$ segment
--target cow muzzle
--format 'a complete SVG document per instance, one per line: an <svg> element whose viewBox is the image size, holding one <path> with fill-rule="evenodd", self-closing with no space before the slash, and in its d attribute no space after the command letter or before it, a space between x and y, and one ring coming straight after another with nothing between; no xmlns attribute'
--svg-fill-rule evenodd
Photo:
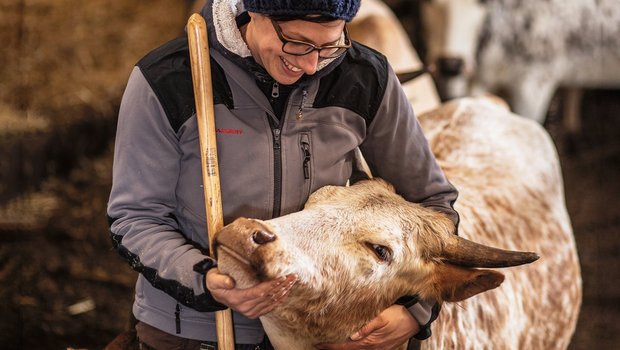
<svg viewBox="0 0 620 350"><path fill-rule="evenodd" d="M272 250L274 250L273 243L277 241L277 235L265 224L259 220L239 218L225 227L216 234L213 241L213 251L218 262L218 267L221 272L231 275L236 280L248 281L244 285L271 278L266 268L266 263L269 259Z"/></svg>
<svg viewBox="0 0 620 350"><path fill-rule="evenodd" d="M436 65L437 71L440 76L447 77L454 77L463 74L465 64L463 59L458 57L441 57L437 59Z"/></svg>
<svg viewBox="0 0 620 350"><path fill-rule="evenodd" d="M233 222L226 226L215 235L213 242L213 248L216 258L218 257L218 252L223 247L231 249L245 258L249 258L258 247L275 241L277 236L264 224L260 221L246 218L238 218Z"/></svg>

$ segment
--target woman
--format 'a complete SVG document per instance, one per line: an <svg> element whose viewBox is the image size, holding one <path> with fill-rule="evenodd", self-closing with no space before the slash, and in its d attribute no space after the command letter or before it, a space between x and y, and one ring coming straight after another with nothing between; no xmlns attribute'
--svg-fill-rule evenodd
<svg viewBox="0 0 620 350"><path fill-rule="evenodd" d="M350 40L345 25L359 9L360 0L292 1L213 0L202 11L209 29L209 36L222 196L225 224L240 216L267 219L300 210L311 192L325 185L344 185L351 175L354 150L359 146L374 174L392 183L403 197L447 214L457 225L458 217L452 206L458 195L436 163L409 104L384 56ZM139 322L136 327L143 348L199 349L216 344L214 311L230 307L234 310L235 336L239 349L271 348L258 319L282 303L297 277L289 275L245 289L235 288L234 280L218 272L215 261L209 258L204 215L200 159L187 40L181 36L146 55L133 69L121 106L116 140L113 182L108 209L114 246L139 274L133 311ZM432 301L416 302L416 298L404 296L402 305L392 305L343 344L320 344L323 349L390 349L415 335L420 339L430 335L429 326L439 310Z"/></svg>

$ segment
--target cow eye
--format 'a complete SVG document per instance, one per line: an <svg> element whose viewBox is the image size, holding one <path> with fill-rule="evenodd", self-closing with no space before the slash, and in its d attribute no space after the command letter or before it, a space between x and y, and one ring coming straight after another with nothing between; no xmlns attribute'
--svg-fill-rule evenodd
<svg viewBox="0 0 620 350"><path fill-rule="evenodd" d="M390 262L392 258L392 254L390 250L386 247L378 244L369 244L369 245L380 260L387 262Z"/></svg>

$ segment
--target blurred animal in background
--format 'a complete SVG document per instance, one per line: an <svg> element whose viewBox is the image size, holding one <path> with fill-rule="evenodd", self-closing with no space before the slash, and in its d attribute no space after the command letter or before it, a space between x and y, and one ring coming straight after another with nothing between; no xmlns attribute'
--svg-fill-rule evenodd
<svg viewBox="0 0 620 350"><path fill-rule="evenodd" d="M542 123L546 117L550 101L558 87L568 88L564 101L565 120L569 132L574 131L579 127L579 114L582 88L620 88L620 8L618 0L485 0L423 0L421 6L421 15L424 23L425 43L428 50L427 62L434 66L441 95L446 98L476 94L482 91L496 93L507 99L514 112Z"/></svg>
<svg viewBox="0 0 620 350"><path fill-rule="evenodd" d="M351 38L384 54L395 72L401 77L402 85L415 111L418 115L435 108L441 103L438 92L432 77L428 72L423 71L424 67L407 33L393 11L382 0L363 0L360 9L354 19L347 25Z"/></svg>
<svg viewBox="0 0 620 350"><path fill-rule="evenodd" d="M451 101L421 116L420 120L433 150L446 174L461 193L455 207L461 216L458 238L450 230L451 225L443 215L406 201L396 194L391 186L379 179L362 181L349 187L328 186L318 190L310 197L303 211L267 221L240 218L218 233L215 246L220 270L233 276L240 285L251 285L257 281L291 273L300 275L285 304L261 318L273 344L279 349L311 349L316 342L343 340L402 295L417 295L445 302L439 317L433 324L433 336L422 344L422 349L566 349L576 325L581 302L581 279L579 263L569 218L566 210L559 161L550 137L538 123L514 115L495 100L483 98L465 98ZM533 264L504 270L505 276L489 268L514 266L532 261L536 257L528 253L496 251L490 246L537 252L542 257Z"/></svg>
<svg viewBox="0 0 620 350"><path fill-rule="evenodd" d="M191 14L195 13L199 13L206 3L206 0L185 0L186 3L188 8L188 18Z"/></svg>

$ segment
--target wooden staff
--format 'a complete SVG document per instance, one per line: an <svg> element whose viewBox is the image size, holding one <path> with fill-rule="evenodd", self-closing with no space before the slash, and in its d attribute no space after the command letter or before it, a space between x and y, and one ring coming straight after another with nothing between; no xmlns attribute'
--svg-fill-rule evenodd
<svg viewBox="0 0 620 350"><path fill-rule="evenodd" d="M202 167L202 172L209 244L211 248L215 233L223 227L223 217L217 151L215 121L209 51L205 20L198 14L192 14L187 23L187 28L196 111ZM218 346L218 350L235 350L234 338L231 309L215 312ZM215 252L211 251L212 257Z"/></svg>

